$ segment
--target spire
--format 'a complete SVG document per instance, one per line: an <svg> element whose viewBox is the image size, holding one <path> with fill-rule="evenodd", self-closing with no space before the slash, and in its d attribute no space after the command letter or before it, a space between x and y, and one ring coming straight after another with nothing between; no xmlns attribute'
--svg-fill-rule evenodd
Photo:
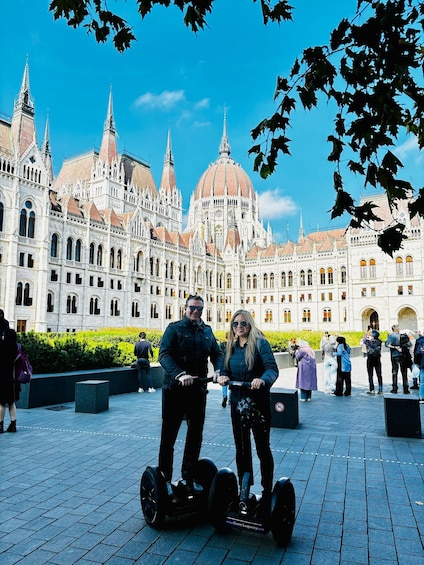
<svg viewBox="0 0 424 565"><path fill-rule="evenodd" d="M34 104L30 94L29 77L29 70L28 57L27 57L21 86L18 98L15 102L15 112L18 108L33 116L34 114Z"/></svg>
<svg viewBox="0 0 424 565"><path fill-rule="evenodd" d="M34 118L34 104L30 94L29 77L29 66L27 57L21 87L16 101L15 102L11 129L14 146L19 156L23 155L29 146L36 141Z"/></svg>
<svg viewBox="0 0 424 565"><path fill-rule="evenodd" d="M226 118L226 112L224 108L224 115L223 134L221 140L221 142L219 148L219 153L221 157L227 157L231 154L231 149L229 144L227 135Z"/></svg>
<svg viewBox="0 0 424 565"><path fill-rule="evenodd" d="M167 146L165 155L164 160L164 164L162 173L162 177L160 187L166 190L172 190L176 188L176 181L172 151L171 146L171 137L170 130L168 130Z"/></svg>
<svg viewBox="0 0 424 565"><path fill-rule="evenodd" d="M303 220L302 211L300 214L300 219L299 234L298 238L299 240L303 238L304 237Z"/></svg>
<svg viewBox="0 0 424 565"><path fill-rule="evenodd" d="M44 139L42 147L42 154L44 162L46 167L49 180L49 185L51 185L53 181L53 170L51 152L49 134L49 119L47 116L45 130Z"/></svg>
<svg viewBox="0 0 424 565"><path fill-rule="evenodd" d="M116 132L113 114L113 108L112 89L111 87L109 97L107 114L104 126L103 136L99 156L100 160L104 162L110 163L118 158L118 154L116 142Z"/></svg>

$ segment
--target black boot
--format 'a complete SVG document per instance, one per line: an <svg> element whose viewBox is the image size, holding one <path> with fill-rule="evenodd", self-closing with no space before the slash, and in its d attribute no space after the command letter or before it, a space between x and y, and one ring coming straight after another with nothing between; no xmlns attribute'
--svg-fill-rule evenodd
<svg viewBox="0 0 424 565"><path fill-rule="evenodd" d="M16 420L12 420L14 421L11 421L6 431L9 432L16 432Z"/></svg>
<svg viewBox="0 0 424 565"><path fill-rule="evenodd" d="M415 390L419 389L418 380L417 378L413 378L413 383L411 387L410 388L414 390Z"/></svg>

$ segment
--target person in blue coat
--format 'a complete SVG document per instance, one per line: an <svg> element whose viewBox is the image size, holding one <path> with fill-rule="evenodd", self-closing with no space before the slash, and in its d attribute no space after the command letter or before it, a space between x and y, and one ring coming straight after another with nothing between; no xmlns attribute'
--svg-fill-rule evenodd
<svg viewBox="0 0 424 565"><path fill-rule="evenodd" d="M231 418L236 451L236 460L238 479L241 487L244 474L249 473L253 485L253 471L251 437L251 431L255 441L257 454L260 461L261 483L263 489L262 500L269 503L273 484L274 463L270 445L271 410L270 405L270 389L278 376L278 368L270 345L263 333L256 325L254 319L247 310L238 310L233 314L230 324L230 330L226 347L224 363L218 383L224 387L230 381L247 382L247 386L232 388L230 398Z"/></svg>
<svg viewBox="0 0 424 565"><path fill-rule="evenodd" d="M338 345L335 354L338 363L336 387L334 395L339 396L351 396L351 375L352 365L350 355L350 347L343 336L337 336L336 341ZM344 394L343 391L344 386L345 388Z"/></svg>

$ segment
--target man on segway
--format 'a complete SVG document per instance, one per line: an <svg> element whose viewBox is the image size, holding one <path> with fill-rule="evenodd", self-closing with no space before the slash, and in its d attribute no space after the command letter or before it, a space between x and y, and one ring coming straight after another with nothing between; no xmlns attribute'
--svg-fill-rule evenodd
<svg viewBox="0 0 424 565"><path fill-rule="evenodd" d="M162 392L162 426L159 456L159 468L165 477L168 495L173 496L172 478L174 447L178 433L184 417L187 421L187 432L182 464L182 483L188 493L195 493L202 490L202 486L196 483L193 470L199 458L201 448L205 415L207 390L208 358L212 363L216 371L222 369L223 353L209 325L205 324L201 318L204 306L204 300L199 295L190 295L185 302L185 313L183 319L169 324L162 337L159 354L159 361L165 371Z"/></svg>

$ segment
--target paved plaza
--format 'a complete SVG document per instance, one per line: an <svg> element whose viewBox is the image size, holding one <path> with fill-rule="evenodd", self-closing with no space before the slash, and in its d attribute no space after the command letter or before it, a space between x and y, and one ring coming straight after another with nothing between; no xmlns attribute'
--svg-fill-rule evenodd
<svg viewBox="0 0 424 565"><path fill-rule="evenodd" d="M0 438L0 564L5 565L54 564L163 565L247 565L358 565L411 565L424 563L424 439L388 437L386 433L383 395L368 396L364 358L353 359L353 389L351 397L337 397L318 391L313 393L311 402L299 404L299 425L296 429L272 428L271 442L275 460L275 478L290 477L296 491L296 519L291 542L286 549L277 547L272 536L235 531L219 535L208 523L192 518L172 523L168 520L162 530L155 530L145 523L139 501L140 477L147 465L157 465L161 420L161 393L111 396L108 411L95 414L76 413L74 403L33 409L18 409L17 433L4 433ZM202 455L211 458L218 467L235 467L229 407L221 408L221 392L218 385L210 385ZM276 387L294 389L296 368L281 370ZM182 434L176 443L174 479L178 479L184 439ZM386 352L383 357L384 392L390 391L390 360ZM259 468L255 457L255 492L260 492ZM322 391L322 366L318 366L320 387ZM420 405L422 423L424 406Z"/></svg>

